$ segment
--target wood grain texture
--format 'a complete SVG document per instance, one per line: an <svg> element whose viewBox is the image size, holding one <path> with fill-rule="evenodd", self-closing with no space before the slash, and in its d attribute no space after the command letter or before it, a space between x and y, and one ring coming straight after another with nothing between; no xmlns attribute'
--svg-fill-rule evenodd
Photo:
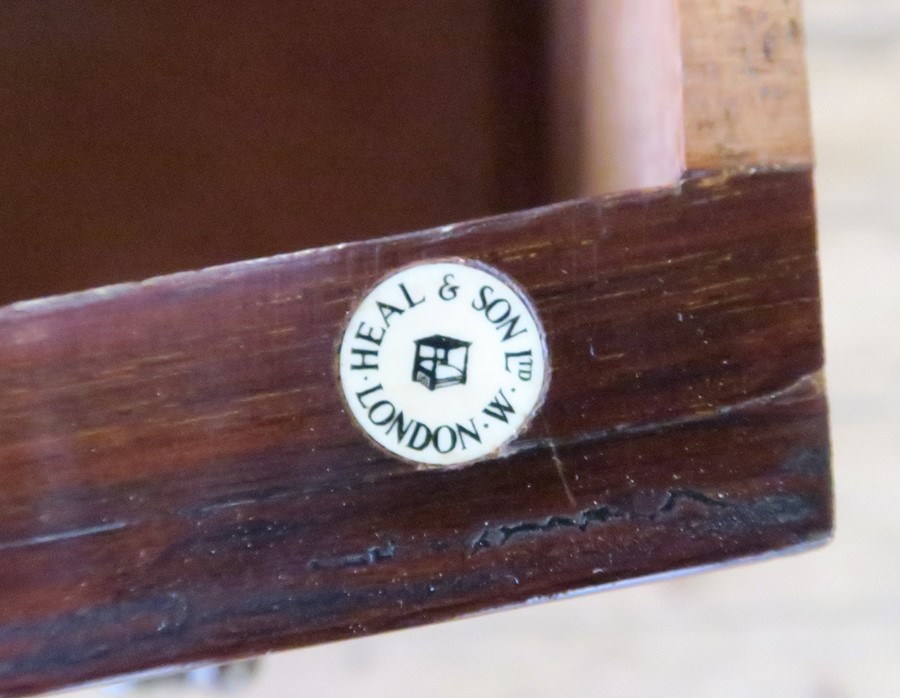
<svg viewBox="0 0 900 698"><path fill-rule="evenodd" d="M777 164L808 164L812 162L812 147L803 35L802 0L755 0L749 3L730 0L679 0L683 78L685 161L687 169L718 169L737 166L755 166Z"/></svg>
<svg viewBox="0 0 900 698"><path fill-rule="evenodd" d="M21 694L149 668L232 657L420 624L612 582L806 545L826 538L831 527L829 456L810 172L800 169L691 179L676 188L583 201L366 243L355 243L6 307L0 318L0 693ZM343 412L333 373L335 342L357 297L387 271L416 259L449 256L479 259L508 273L532 296L547 333L554 378L544 407L508 457L449 472L427 471L390 459L370 445Z"/></svg>

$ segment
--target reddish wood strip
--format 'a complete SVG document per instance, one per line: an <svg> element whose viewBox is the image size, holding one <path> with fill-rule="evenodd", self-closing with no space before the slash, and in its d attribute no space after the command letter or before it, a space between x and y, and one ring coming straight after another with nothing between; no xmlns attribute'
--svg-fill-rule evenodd
<svg viewBox="0 0 900 698"><path fill-rule="evenodd" d="M689 180L676 189L572 203L405 236L329 248L0 308L0 692L25 693L167 664L232 657L416 624L611 582L809 544L831 531L831 507L826 405L821 387L822 351L810 172L800 169ZM415 259L450 256L480 259L509 274L531 294L547 332L554 375L545 406L510 456L456 471L419 471L374 449L343 413L333 373L335 342L356 298L385 272Z"/></svg>

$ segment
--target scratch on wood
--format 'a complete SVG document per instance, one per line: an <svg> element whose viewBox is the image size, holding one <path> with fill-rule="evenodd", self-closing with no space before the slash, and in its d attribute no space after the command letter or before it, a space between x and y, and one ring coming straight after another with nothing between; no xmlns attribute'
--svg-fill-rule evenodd
<svg viewBox="0 0 900 698"><path fill-rule="evenodd" d="M692 311L698 311L720 306L753 300L753 296L748 294L737 294L739 295L728 296L712 300L700 299L689 302L685 305L686 309Z"/></svg>
<svg viewBox="0 0 900 698"><path fill-rule="evenodd" d="M485 527L484 531L472 542L471 551L503 545L515 537L523 535L545 533L560 529L569 528L585 531L591 523L604 523L611 520L627 518L626 514L617 508L606 505L601 505L582 510L574 515L553 515L537 521L527 521L501 525L494 528Z"/></svg>
<svg viewBox="0 0 900 698"><path fill-rule="evenodd" d="M730 309L721 311L723 315L730 314L737 314L757 311L761 309L770 309L778 307L812 303L819 303L818 297L807 297L792 298L788 300L765 304L757 304Z"/></svg>
<svg viewBox="0 0 900 698"><path fill-rule="evenodd" d="M681 488L668 491L665 498L651 513L644 514L608 504L598 505L582 510L573 515L569 514L556 514L534 521L526 521L500 525L492 528L488 526L475 538L470 547L470 552L504 545L514 538L525 535L536 535L563 529L575 529L583 532L592 524L602 524L618 520L629 521L645 520L656 521L660 516L669 514L676 510L679 501L686 500L714 509L730 508L732 504L721 497L713 497L695 489Z"/></svg>
<svg viewBox="0 0 900 698"><path fill-rule="evenodd" d="M28 538L4 542L0 542L0 550L4 550L42 545L59 541L95 535L122 529L129 524L123 521L114 522L54 533L39 535Z"/></svg>
<svg viewBox="0 0 900 698"><path fill-rule="evenodd" d="M558 454L558 450L554 441L551 440L550 445L553 462L558 474L564 491L569 502L573 507L577 507L577 502L567 481L565 475L564 466Z"/></svg>

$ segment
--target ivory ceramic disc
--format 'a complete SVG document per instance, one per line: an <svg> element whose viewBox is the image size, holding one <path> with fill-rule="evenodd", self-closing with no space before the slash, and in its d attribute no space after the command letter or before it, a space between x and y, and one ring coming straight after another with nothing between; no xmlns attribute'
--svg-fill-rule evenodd
<svg viewBox="0 0 900 698"><path fill-rule="evenodd" d="M456 260L419 263L396 271L367 292L351 316L339 348L339 380L351 415L364 432L384 449L404 459L433 466L455 466L499 454L503 446L523 430L539 406L545 392L548 375L545 337L539 319L523 291L499 271L475 262Z"/></svg>

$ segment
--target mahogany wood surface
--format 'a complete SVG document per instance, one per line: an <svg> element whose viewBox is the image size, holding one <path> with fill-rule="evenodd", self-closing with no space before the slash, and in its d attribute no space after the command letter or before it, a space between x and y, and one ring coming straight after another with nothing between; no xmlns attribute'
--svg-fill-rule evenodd
<svg viewBox="0 0 900 698"><path fill-rule="evenodd" d="M819 295L810 170L801 168L696 176L673 188L575 202L381 240L358 242L9 306L0 314L0 694L18 695L161 666L229 658L414 625L582 589L816 543L829 535L832 514L826 405L823 393ZM344 413L334 373L336 341L357 298L386 272L415 260L445 257L479 259L510 275L531 295L547 334L553 376L544 407L507 456L456 470L427 470L391 458L372 446Z"/></svg>
<svg viewBox="0 0 900 698"><path fill-rule="evenodd" d="M544 61L548 39L547 4L542 0L378 0L267 2L178 0L47 2L6 0L0 10L0 304L350 240L366 239L546 204L564 198L549 187L547 105L551 88Z"/></svg>

